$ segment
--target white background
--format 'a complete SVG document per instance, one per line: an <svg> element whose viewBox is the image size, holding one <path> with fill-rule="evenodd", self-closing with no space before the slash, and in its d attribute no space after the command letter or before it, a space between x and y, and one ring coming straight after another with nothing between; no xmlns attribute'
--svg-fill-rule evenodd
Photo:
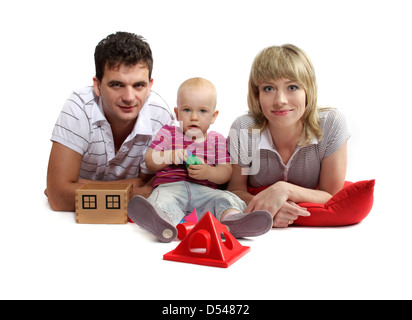
<svg viewBox="0 0 412 320"><path fill-rule="evenodd" d="M412 298L411 225L410 190L411 172L409 162L411 135L411 81L412 63L410 5L407 0L375 1L244 1L240 0L198 1L59 1L3 1L0 5L0 68L1 134L0 286L0 299L379 299ZM60 110L72 90L91 84L94 73L93 49L102 38L115 31L129 31L143 35L151 45L155 60L153 89L162 95L173 109L175 102L175 93L180 83L189 77L200 76L210 79L217 86L220 115L212 129L227 134L232 121L247 110L246 100L248 75L253 58L265 46L292 43L306 50L314 63L319 85L319 104L337 107L345 113L352 135L349 145L349 163L347 179L352 181L376 179L375 202L370 215L359 225L339 228L293 228L274 230L259 238L240 240L252 250L228 269L199 266L162 260L162 256L176 247L178 242L163 244L135 225L77 225L72 212L51 212L44 194L51 133Z"/></svg>

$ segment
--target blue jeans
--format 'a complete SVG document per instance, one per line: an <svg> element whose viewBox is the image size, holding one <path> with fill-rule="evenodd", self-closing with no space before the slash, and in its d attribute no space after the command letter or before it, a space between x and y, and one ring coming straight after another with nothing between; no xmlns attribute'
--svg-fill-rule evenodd
<svg viewBox="0 0 412 320"><path fill-rule="evenodd" d="M208 211L214 215L219 221L223 213L230 209L235 209L243 212L246 207L245 202L231 192L224 190L214 189L199 184L183 181L164 184L162 184L155 188L150 196L147 200L155 207L163 211L169 218L171 223L175 225L179 224L182 219L196 209L198 220Z"/></svg>

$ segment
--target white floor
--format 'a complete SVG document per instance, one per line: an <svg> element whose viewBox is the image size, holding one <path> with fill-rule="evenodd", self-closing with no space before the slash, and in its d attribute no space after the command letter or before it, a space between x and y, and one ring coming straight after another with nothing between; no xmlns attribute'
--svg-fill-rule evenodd
<svg viewBox="0 0 412 320"><path fill-rule="evenodd" d="M167 244L159 243L149 234L136 225L83 225L74 223L74 212L51 212L46 201L36 191L36 196L21 201L15 208L15 212L1 218L1 236L0 299L232 299L411 299L412 275L410 217L404 213L391 225L386 222L386 209L378 198L370 216L358 225L336 228L308 228L296 227L272 230L267 234L257 238L240 240L240 244L251 247L251 251L227 269L194 265L162 260L163 255L177 247L178 241ZM377 188L377 197L381 194Z"/></svg>
<svg viewBox="0 0 412 320"><path fill-rule="evenodd" d="M4 44L11 44L0 51L2 65L0 81L2 123L0 127L1 151L0 261L0 299L347 299L412 299L412 211L409 202L412 177L409 158L411 140L410 123L412 117L410 76L412 72L410 37L409 0L385 2L349 0L335 3L326 0L283 2L258 0L254 2L240 0L210 1L201 8L189 1L122 1L118 3L121 14L113 15L113 6L102 0L97 8L92 2L76 1L60 2L42 0L0 3L0 30ZM195 76L208 77L217 87L219 116L212 129L226 134L233 120L247 110L246 99L248 74L254 56L265 46L293 43L307 51L315 66L319 88L319 104L337 107L346 115L352 136L349 142L347 179L353 181L376 178L375 204L369 216L359 225L339 228L291 228L273 231L259 238L240 240L252 250L227 269L164 261L162 256L176 247L177 243L162 244L135 225L80 225L75 223L74 213L51 212L44 194L51 133L64 101L74 89L91 84L94 73L93 54L96 44L109 33L125 30L142 34L150 43L155 57L154 88L174 108L176 89L183 80Z"/></svg>

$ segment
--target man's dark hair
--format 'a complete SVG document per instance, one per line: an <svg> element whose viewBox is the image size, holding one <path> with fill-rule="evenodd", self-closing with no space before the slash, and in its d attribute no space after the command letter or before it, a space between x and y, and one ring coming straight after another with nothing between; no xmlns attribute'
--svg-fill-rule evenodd
<svg viewBox="0 0 412 320"><path fill-rule="evenodd" d="M149 45L143 37L132 33L124 32L117 32L108 36L104 39L100 41L95 50L95 59L96 77L101 83L104 73L104 69L107 63L108 68L113 68L122 65L129 67L135 66L136 64L141 63L146 64L149 70L149 80L151 77L153 66L153 59L151 50Z"/></svg>

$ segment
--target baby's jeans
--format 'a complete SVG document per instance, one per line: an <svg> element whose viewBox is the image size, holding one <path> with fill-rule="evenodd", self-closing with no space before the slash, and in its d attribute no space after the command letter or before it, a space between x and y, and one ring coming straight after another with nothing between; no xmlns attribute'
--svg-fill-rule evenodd
<svg viewBox="0 0 412 320"><path fill-rule="evenodd" d="M246 209L246 203L234 194L225 190L213 189L209 187L194 183L183 181L162 184L155 188L149 198L147 199L152 205L161 210L168 216L171 223L175 225L179 224L182 219L196 209L198 220L208 211L214 215L219 221L223 213L230 209L235 209L242 212Z"/></svg>

